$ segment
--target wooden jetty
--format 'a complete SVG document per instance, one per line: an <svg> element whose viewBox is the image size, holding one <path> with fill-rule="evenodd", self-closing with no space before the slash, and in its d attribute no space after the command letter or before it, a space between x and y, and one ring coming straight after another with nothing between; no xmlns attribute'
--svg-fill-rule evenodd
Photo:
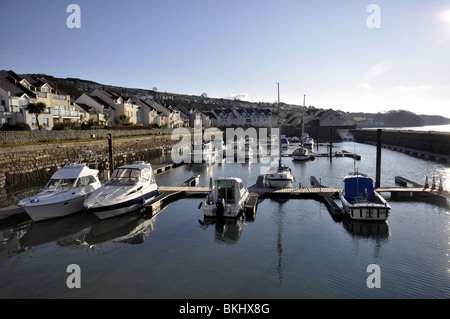
<svg viewBox="0 0 450 319"><path fill-rule="evenodd" d="M340 191L340 188L333 188L321 185L314 176L311 176L311 181L312 187L308 188L283 188L279 189L266 187L264 181L264 175L259 175L256 184L249 187L249 189L251 196L251 200L247 203L248 207L245 208L249 211L255 211L259 198L285 198L312 199L318 200L326 204L333 217L337 217L342 215L342 210L332 198Z"/></svg>
<svg viewBox="0 0 450 319"><path fill-rule="evenodd" d="M170 170L179 166L183 165L183 161L182 163L176 163L172 161L169 161L167 162L155 165L152 165L153 170L154 174L159 174Z"/></svg>
<svg viewBox="0 0 450 319"><path fill-rule="evenodd" d="M400 176L395 176L396 183L406 187L381 187L374 189L380 193L384 193L388 192L391 193L392 198L399 199L413 199L417 198L422 199L426 198L430 199L434 199L443 203L447 203L448 200L450 200L450 192L449 192L438 187L426 187L415 182ZM410 188L406 186L411 185Z"/></svg>
<svg viewBox="0 0 450 319"><path fill-rule="evenodd" d="M361 156L355 153L352 153L344 150L341 152L333 152L331 153L331 157L349 157L353 158L357 160L361 160ZM330 153L314 153L314 152L310 154L315 157L330 157Z"/></svg>

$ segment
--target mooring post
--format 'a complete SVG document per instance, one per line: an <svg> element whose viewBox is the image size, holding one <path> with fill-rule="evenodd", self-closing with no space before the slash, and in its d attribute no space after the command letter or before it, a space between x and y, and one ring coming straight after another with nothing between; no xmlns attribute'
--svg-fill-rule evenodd
<svg viewBox="0 0 450 319"><path fill-rule="evenodd" d="M108 142L109 152L110 170L113 171L114 169L114 162L113 149L112 138L112 134L110 133L108 133Z"/></svg>
<svg viewBox="0 0 450 319"><path fill-rule="evenodd" d="M332 149L333 137L333 133L332 126L330 126L330 161L332 161Z"/></svg>
<svg viewBox="0 0 450 319"><path fill-rule="evenodd" d="M376 177L375 188L379 188L380 187L381 167L381 137L382 129L377 129L377 148L376 167Z"/></svg>

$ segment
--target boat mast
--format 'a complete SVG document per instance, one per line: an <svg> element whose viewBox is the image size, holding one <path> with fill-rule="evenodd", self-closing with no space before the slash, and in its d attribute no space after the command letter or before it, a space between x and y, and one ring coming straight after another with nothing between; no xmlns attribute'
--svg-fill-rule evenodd
<svg viewBox="0 0 450 319"><path fill-rule="evenodd" d="M280 99L279 86L279 82L275 82L277 83L278 96L277 97L277 110L278 114L279 130L279 162L278 169L280 172L282 168L281 157L282 148L281 145L281 123L280 104Z"/></svg>
<svg viewBox="0 0 450 319"><path fill-rule="evenodd" d="M306 95L304 93L303 106L304 110L303 108L302 119L302 135L301 137L303 142L304 137L305 125L304 121L305 105L305 99Z"/></svg>

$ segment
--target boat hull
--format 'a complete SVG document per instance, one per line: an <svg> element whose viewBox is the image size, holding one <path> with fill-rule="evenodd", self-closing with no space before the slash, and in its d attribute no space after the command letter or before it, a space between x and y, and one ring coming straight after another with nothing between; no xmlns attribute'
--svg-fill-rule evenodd
<svg viewBox="0 0 450 319"><path fill-rule="evenodd" d="M267 178L267 183L269 187L276 188L284 188L291 187L293 186L292 179L278 178Z"/></svg>
<svg viewBox="0 0 450 319"><path fill-rule="evenodd" d="M137 196L131 199L125 201L103 206L103 205L99 204L88 208L88 210L95 214L99 219L107 219L134 211L135 211L144 207L143 204L150 199L155 197L159 195L159 191L155 190L146 194Z"/></svg>
<svg viewBox="0 0 450 319"><path fill-rule="evenodd" d="M354 220L365 221L386 221L388 218L390 210L390 207L387 203L382 196L377 193L374 194L378 198L377 202L373 202L349 203L345 198L342 192L338 194L343 205L343 209L350 219Z"/></svg>
<svg viewBox="0 0 450 319"><path fill-rule="evenodd" d="M225 209L224 210L223 217L231 218L235 218L236 217L240 214L244 207L244 206L243 202L242 205L226 205ZM217 212L215 205L208 205L203 208L203 210L204 216L209 217L217 217L216 211Z"/></svg>
<svg viewBox="0 0 450 319"><path fill-rule="evenodd" d="M293 154L292 157L293 155L293 160L296 161L306 161L310 160L311 156L309 155L297 155Z"/></svg>
<svg viewBox="0 0 450 319"><path fill-rule="evenodd" d="M70 199L59 202L45 204L34 204L28 203L22 206L21 206L30 217L34 221L40 221L49 219L54 218L67 216L81 211L86 209L83 204L86 196L79 196Z"/></svg>

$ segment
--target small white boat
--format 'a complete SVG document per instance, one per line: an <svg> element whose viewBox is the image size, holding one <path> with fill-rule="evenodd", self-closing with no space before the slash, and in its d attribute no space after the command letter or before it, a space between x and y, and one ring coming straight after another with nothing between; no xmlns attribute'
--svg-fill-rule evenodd
<svg viewBox="0 0 450 319"><path fill-rule="evenodd" d="M300 140L299 137L295 136L294 135L291 139L290 143L294 145L298 145L300 144Z"/></svg>
<svg viewBox="0 0 450 319"><path fill-rule="evenodd" d="M142 208L145 202L159 195L158 187L155 178L151 164L139 161L132 164L121 166L115 169L111 175L110 179L103 185L88 196L84 202L84 206L98 217L104 219L127 213Z"/></svg>
<svg viewBox="0 0 450 319"><path fill-rule="evenodd" d="M86 197L101 186L98 176L99 170L90 168L85 164L71 164L65 166L54 173L42 192L30 197L20 200L17 205L23 208L33 221L38 221L65 216L81 211L85 209L83 205Z"/></svg>
<svg viewBox="0 0 450 319"><path fill-rule="evenodd" d="M243 184L242 179L234 177L225 177L223 178L219 178L215 180L211 192L205 198L201 204L204 215L208 217L237 217L241 211L245 209L245 205L249 196L249 191Z"/></svg>
<svg viewBox="0 0 450 319"><path fill-rule="evenodd" d="M278 165L269 167L265 176L266 183L268 187L276 188L280 188L293 187L293 183L295 179L289 166L282 164L282 148L289 148L289 143L285 135L280 135L279 140L279 158ZM278 115L279 113L279 83L277 83L278 87Z"/></svg>
<svg viewBox="0 0 450 319"><path fill-rule="evenodd" d="M373 181L369 176L360 173L356 172L352 172L346 175L344 179L344 186L339 193L339 197L343 205L345 211L351 219L365 221L383 221L387 220L391 208L387 201L377 192L374 190Z"/></svg>
<svg viewBox="0 0 450 319"><path fill-rule="evenodd" d="M292 154L293 160L298 161L307 161L311 159L312 157L312 156L307 148L303 147L298 147L300 148L295 149Z"/></svg>
<svg viewBox="0 0 450 319"><path fill-rule="evenodd" d="M266 180L268 187L276 188L280 188L293 187L293 183L295 179L294 175L292 173L291 168L286 165L282 164L280 159L278 166L273 166L268 169L266 176Z"/></svg>
<svg viewBox="0 0 450 319"><path fill-rule="evenodd" d="M309 149L313 149L314 145L314 139L310 137L308 133L303 133L302 136L301 145Z"/></svg>

